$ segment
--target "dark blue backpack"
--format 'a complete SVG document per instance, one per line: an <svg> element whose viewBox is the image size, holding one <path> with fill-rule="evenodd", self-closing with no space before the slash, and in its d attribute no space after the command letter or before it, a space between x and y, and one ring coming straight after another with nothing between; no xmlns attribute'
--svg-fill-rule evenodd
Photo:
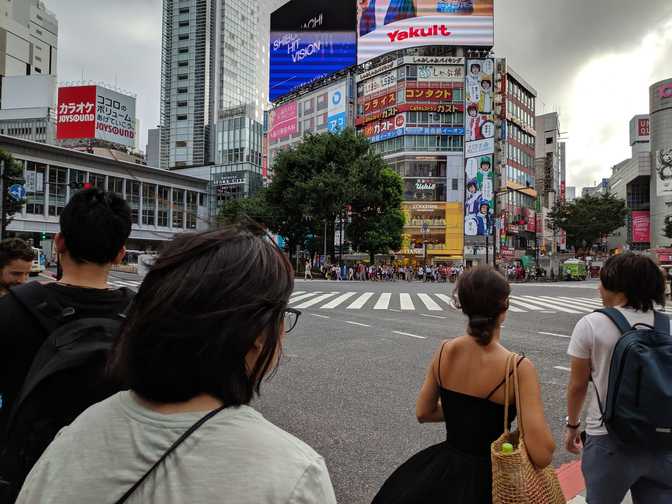
<svg viewBox="0 0 672 504"><path fill-rule="evenodd" d="M654 327L643 324L636 324L633 328L622 313L614 308L596 310L611 319L623 335L616 345L612 356L606 403L602 404L598 393L597 397L603 421L609 433L623 444L661 450L672 450L672 337L670 329L670 319L662 313L654 312Z"/></svg>

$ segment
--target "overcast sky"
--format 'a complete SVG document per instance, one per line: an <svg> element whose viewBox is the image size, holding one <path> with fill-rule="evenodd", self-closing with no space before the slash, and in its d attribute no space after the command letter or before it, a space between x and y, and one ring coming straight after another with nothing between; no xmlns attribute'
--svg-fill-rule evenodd
<svg viewBox="0 0 672 504"><path fill-rule="evenodd" d="M583 187L610 175L612 166L630 156L628 122L633 115L648 112L648 88L651 83L672 76L672 1L661 0L496 0L496 54L506 58L515 70L538 90L537 113L557 111L561 113L561 126L568 140L568 184ZM141 147L146 143L146 130L159 123L161 27L161 0L46 0L47 6L57 15L59 22L59 81L106 81L137 94L137 109L141 124Z"/></svg>

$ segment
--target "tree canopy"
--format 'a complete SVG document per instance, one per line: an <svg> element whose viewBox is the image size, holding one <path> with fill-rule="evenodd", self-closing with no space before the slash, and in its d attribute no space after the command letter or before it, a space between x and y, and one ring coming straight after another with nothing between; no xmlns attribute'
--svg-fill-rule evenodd
<svg viewBox="0 0 672 504"><path fill-rule="evenodd" d="M609 193L596 196L589 195L571 202L565 202L555 207L549 215L553 228L564 230L567 234L567 242L577 250L584 248L589 249L603 237L624 226L629 211L626 207L626 202Z"/></svg>
<svg viewBox="0 0 672 504"><path fill-rule="evenodd" d="M8 189L11 185L18 184L24 184L23 167L22 163L16 161L10 153L0 149L0 160L4 165L4 173L2 183L3 190L1 203L5 210L4 218L4 222L0 223L0 231L3 239L6 232L6 228L11 222L15 213L21 211L21 207L25 204L25 200L17 201L10 197L8 193Z"/></svg>

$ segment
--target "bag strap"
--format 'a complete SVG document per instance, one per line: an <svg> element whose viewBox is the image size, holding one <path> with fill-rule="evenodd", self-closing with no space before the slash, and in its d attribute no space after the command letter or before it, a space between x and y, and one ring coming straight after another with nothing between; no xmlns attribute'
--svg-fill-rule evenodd
<svg viewBox="0 0 672 504"><path fill-rule="evenodd" d="M654 330L658 333L670 336L671 331L670 322L670 318L666 315L658 311L654 311Z"/></svg>
<svg viewBox="0 0 672 504"><path fill-rule="evenodd" d="M622 335L632 330L632 326L626 318L620 311L615 308L605 308L601 309L595 310L596 313L600 313L604 315L610 319L617 327L620 331ZM668 331L669 333L669 326Z"/></svg>
<svg viewBox="0 0 672 504"><path fill-rule="evenodd" d="M503 430L505 434L509 434L509 418L510 396L511 391L510 388L510 381L511 367L515 361L516 357L516 353L511 353L508 357L506 362L505 379L505 403L504 424L504 428Z"/></svg>
<svg viewBox="0 0 672 504"><path fill-rule="evenodd" d="M75 313L66 313L64 309L59 304L54 301L46 287L38 282L31 282L10 289L9 291L16 301L28 311L45 331L47 336L58 328L68 316Z"/></svg>
<svg viewBox="0 0 672 504"><path fill-rule="evenodd" d="M172 453L190 436L206 422L226 408L224 405L208 413L195 423L176 440L170 447L138 481L115 503L118 504L124 504L128 499L142 484L157 468Z"/></svg>
<svg viewBox="0 0 672 504"><path fill-rule="evenodd" d="M519 383L518 366L514 365L513 370L513 377L515 398L516 402L517 416L518 420L517 422L521 440L524 439L523 414L519 389ZM517 356L518 355L514 354L514 364Z"/></svg>

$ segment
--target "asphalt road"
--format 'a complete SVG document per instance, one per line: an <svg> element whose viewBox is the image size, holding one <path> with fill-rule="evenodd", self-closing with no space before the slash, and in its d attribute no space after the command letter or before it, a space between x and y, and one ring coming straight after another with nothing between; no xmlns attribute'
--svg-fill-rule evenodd
<svg viewBox="0 0 672 504"><path fill-rule="evenodd" d="M283 361L274 377L262 386L262 396L253 404L268 419L311 445L326 458L339 503L347 504L368 503L392 471L413 454L444 439L443 424L418 424L415 417L415 400L431 356L443 340L464 334L465 317L449 303L453 285L412 282L333 282L317 281L297 281L292 306L303 311L299 325L285 340ZM502 343L511 350L522 353L532 360L540 374L547 417L558 445L554 463L557 467L574 459L562 449L562 434L566 412L564 395L568 377L569 359L566 354L569 337L576 322L599 305L596 281L578 283L514 284L510 311L503 330ZM113 272L110 281L111 285L137 288L140 279L135 275Z"/></svg>

